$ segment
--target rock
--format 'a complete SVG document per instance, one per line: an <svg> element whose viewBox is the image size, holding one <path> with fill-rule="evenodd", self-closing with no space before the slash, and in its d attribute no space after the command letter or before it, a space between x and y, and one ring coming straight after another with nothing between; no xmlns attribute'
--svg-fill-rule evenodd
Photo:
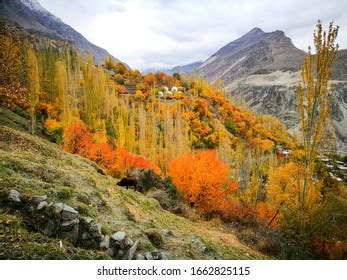
<svg viewBox="0 0 347 280"><path fill-rule="evenodd" d="M145 255L145 259L148 260L154 260L154 256L153 258L152 252L146 252Z"/></svg>
<svg viewBox="0 0 347 280"><path fill-rule="evenodd" d="M195 237L191 238L192 245L193 243L197 249L202 252L206 252L207 251L207 247L198 237Z"/></svg>
<svg viewBox="0 0 347 280"><path fill-rule="evenodd" d="M135 242L128 251L125 256L124 259L128 260L132 260L134 257L134 255L137 249L139 242L138 240L136 241Z"/></svg>
<svg viewBox="0 0 347 280"><path fill-rule="evenodd" d="M43 201L39 203L37 207L37 210L40 210L47 207L48 205L46 201Z"/></svg>
<svg viewBox="0 0 347 280"><path fill-rule="evenodd" d="M146 252L145 255L145 259L148 260L153 260L153 257L151 252Z"/></svg>
<svg viewBox="0 0 347 280"><path fill-rule="evenodd" d="M82 222L87 225L88 225L94 220L90 217L82 217L80 218L81 222Z"/></svg>
<svg viewBox="0 0 347 280"><path fill-rule="evenodd" d="M164 252L160 252L160 259L163 260L168 260L168 259L165 254Z"/></svg>
<svg viewBox="0 0 347 280"><path fill-rule="evenodd" d="M76 218L78 215L78 211L77 211L71 207L67 205L64 205L63 211L62 211L61 215L64 221L65 220L70 220Z"/></svg>
<svg viewBox="0 0 347 280"><path fill-rule="evenodd" d="M106 252L109 256L113 257L114 253L114 250L112 248L108 248Z"/></svg>
<svg viewBox="0 0 347 280"><path fill-rule="evenodd" d="M55 203L52 208L53 208L53 212L58 218L62 220L67 221L75 219L78 215L78 211L77 211L70 206L62 203Z"/></svg>
<svg viewBox="0 0 347 280"><path fill-rule="evenodd" d="M100 249L107 249L105 250L109 249L110 245L110 237L107 235L106 235L102 237L100 244Z"/></svg>
<svg viewBox="0 0 347 280"><path fill-rule="evenodd" d="M151 252L146 252L145 255L145 259L148 260L167 260L167 258L165 254L161 251L153 251Z"/></svg>
<svg viewBox="0 0 347 280"><path fill-rule="evenodd" d="M101 225L97 223L93 224L91 224L89 230L90 234L95 238L101 238L102 236L101 229Z"/></svg>
<svg viewBox="0 0 347 280"><path fill-rule="evenodd" d="M152 244L158 247L162 247L164 242L162 235L155 229L148 229L145 233Z"/></svg>
<svg viewBox="0 0 347 280"><path fill-rule="evenodd" d="M137 255L136 253L135 259L138 260L145 260L145 256L143 255L138 253Z"/></svg>
<svg viewBox="0 0 347 280"><path fill-rule="evenodd" d="M66 231L75 228L73 227L79 223L79 221L76 217L75 219L68 221L66 221L60 224L61 227L63 231Z"/></svg>
<svg viewBox="0 0 347 280"><path fill-rule="evenodd" d="M64 204L62 203L57 203L52 206L52 210L53 214L60 214L62 211L64 207Z"/></svg>
<svg viewBox="0 0 347 280"><path fill-rule="evenodd" d="M47 196L45 195L41 196L34 196L31 198L31 202L37 205L41 203L42 202L43 202L47 200Z"/></svg>
<svg viewBox="0 0 347 280"><path fill-rule="evenodd" d="M21 202L20 196L22 195L16 190L15 189L11 189L8 195L7 199L12 202L18 203Z"/></svg>
<svg viewBox="0 0 347 280"><path fill-rule="evenodd" d="M126 235L127 234L123 231L119 231L115 233L111 236L111 239L117 242L121 242L125 239Z"/></svg>
<svg viewBox="0 0 347 280"><path fill-rule="evenodd" d="M130 238L126 238L123 243L124 245L124 247L130 247L134 245L134 243Z"/></svg>
<svg viewBox="0 0 347 280"><path fill-rule="evenodd" d="M78 224L76 224L71 230L67 231L63 231L60 233L60 237L65 239L71 242L71 243L76 244L78 240L79 232L78 228Z"/></svg>

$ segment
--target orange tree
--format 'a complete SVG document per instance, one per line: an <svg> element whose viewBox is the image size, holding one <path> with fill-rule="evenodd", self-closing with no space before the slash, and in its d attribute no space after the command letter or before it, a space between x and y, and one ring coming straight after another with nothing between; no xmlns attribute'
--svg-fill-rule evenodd
<svg viewBox="0 0 347 280"><path fill-rule="evenodd" d="M169 176L171 176L175 184L185 200L197 207L200 212L205 213L216 211L221 211L220 207L223 203L225 201L226 193L229 189L228 182L228 169L225 163L217 159L216 152L214 151L202 151L204 152L199 152L195 155L183 155L169 162Z"/></svg>

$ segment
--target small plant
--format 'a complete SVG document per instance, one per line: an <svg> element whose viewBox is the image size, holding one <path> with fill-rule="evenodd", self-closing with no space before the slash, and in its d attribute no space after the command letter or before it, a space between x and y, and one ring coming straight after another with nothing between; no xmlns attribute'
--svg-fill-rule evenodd
<svg viewBox="0 0 347 280"><path fill-rule="evenodd" d="M68 187L64 187L58 192L58 196L60 199L64 199L66 200L72 197L72 193L73 193L72 189Z"/></svg>

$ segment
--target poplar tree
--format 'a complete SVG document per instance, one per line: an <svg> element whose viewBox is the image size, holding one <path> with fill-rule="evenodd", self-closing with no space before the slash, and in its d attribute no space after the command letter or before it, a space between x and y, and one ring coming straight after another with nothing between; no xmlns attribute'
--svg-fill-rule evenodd
<svg viewBox="0 0 347 280"><path fill-rule="evenodd" d="M66 67L63 63L62 61L58 60L56 63L56 74L57 94L57 107L59 111L61 111L62 115L62 119L65 120L66 118L68 104L67 103L67 74Z"/></svg>
<svg viewBox="0 0 347 280"><path fill-rule="evenodd" d="M339 26L334 27L331 21L328 32L323 30L321 21L318 21L314 35L315 56L312 54L310 46L302 70L302 82L297 86L298 104L298 108L302 135L303 137L304 155L305 169L303 190L300 198L302 211L305 207L305 201L312 179L315 157L319 145L323 142L327 129L329 116L331 109L331 101L333 93L333 84L330 84L330 92L329 89L329 82L332 76L332 65L336 57L338 46L335 42L338 34Z"/></svg>
<svg viewBox="0 0 347 280"><path fill-rule="evenodd" d="M35 135L36 121L36 111L39 101L40 87L40 83L38 63L37 58L35 52L31 46L29 46L27 52L27 71L29 95L29 111L31 119L30 124L30 132Z"/></svg>

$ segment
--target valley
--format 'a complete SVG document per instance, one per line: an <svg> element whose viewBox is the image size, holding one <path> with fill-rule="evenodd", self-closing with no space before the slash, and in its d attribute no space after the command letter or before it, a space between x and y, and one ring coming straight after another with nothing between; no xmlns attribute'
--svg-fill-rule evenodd
<svg viewBox="0 0 347 280"><path fill-rule="evenodd" d="M114 259L121 260L306 259L346 259L347 197L347 149L346 119L347 71L346 50L340 50L335 42L339 29L331 23L327 33L323 33L323 23L318 21L314 35L315 53L300 51L282 31L265 32L257 27L221 48L206 60L159 71L141 72L90 42L77 31L47 10L36 0L2 0L0 4L0 211L0 259Z"/></svg>

